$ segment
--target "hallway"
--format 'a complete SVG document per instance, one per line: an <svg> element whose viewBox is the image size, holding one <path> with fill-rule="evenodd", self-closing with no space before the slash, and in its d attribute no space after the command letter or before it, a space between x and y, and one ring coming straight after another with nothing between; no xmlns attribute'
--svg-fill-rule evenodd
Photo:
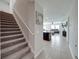
<svg viewBox="0 0 79 59"><path fill-rule="evenodd" d="M0 34L0 59L78 59L78 0L1 0L0 3ZM62 34L63 32L63 36ZM45 38L47 39L44 39Z"/></svg>
<svg viewBox="0 0 79 59"><path fill-rule="evenodd" d="M65 38L63 37L60 36L62 35L56 34L50 38L53 39L49 42L50 41L44 41L45 45L44 49L38 58L39 59L72 59L72 57L69 49L68 44ZM41 55L42 54L44 55Z"/></svg>

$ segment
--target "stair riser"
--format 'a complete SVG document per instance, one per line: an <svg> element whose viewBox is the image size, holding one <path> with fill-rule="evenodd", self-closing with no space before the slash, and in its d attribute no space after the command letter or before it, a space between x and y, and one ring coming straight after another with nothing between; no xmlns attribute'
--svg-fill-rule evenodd
<svg viewBox="0 0 79 59"><path fill-rule="evenodd" d="M2 15L1 13L1 19L13 19L13 16L9 15L4 15L6 14Z"/></svg>
<svg viewBox="0 0 79 59"><path fill-rule="evenodd" d="M19 44L25 42L25 39L21 39L23 40L18 40L18 41L5 44L1 45L1 49L4 49L8 47L13 46L17 44Z"/></svg>
<svg viewBox="0 0 79 59"><path fill-rule="evenodd" d="M1 18L0 21L16 21L12 19L14 18Z"/></svg>
<svg viewBox="0 0 79 59"><path fill-rule="evenodd" d="M16 22L12 23L14 22L0 22L1 25L2 23L5 24L18 24Z"/></svg>
<svg viewBox="0 0 79 59"><path fill-rule="evenodd" d="M0 25L18 25L15 23L0 23Z"/></svg>
<svg viewBox="0 0 79 59"><path fill-rule="evenodd" d="M2 24L2 22L7 23L17 23L14 21L15 22L11 21L0 21Z"/></svg>
<svg viewBox="0 0 79 59"><path fill-rule="evenodd" d="M17 22L9 21L0 21L0 23L15 23Z"/></svg>
<svg viewBox="0 0 79 59"><path fill-rule="evenodd" d="M20 28L1 28L1 30L13 30L18 29Z"/></svg>
<svg viewBox="0 0 79 59"><path fill-rule="evenodd" d="M16 32L18 31L11 33L1 33L1 36L7 36L11 35L22 34L22 32Z"/></svg>
<svg viewBox="0 0 79 59"><path fill-rule="evenodd" d="M1 19L0 22L3 21L1 22L5 21L3 22L7 21L11 21L16 22L16 21L11 19L5 20L7 19Z"/></svg>
<svg viewBox="0 0 79 59"><path fill-rule="evenodd" d="M16 39L24 37L22 36L24 35L21 35L17 36L9 37L5 38L1 38L1 42L3 42Z"/></svg>
<svg viewBox="0 0 79 59"><path fill-rule="evenodd" d="M2 32L14 31L20 31L20 29L17 29L13 30L0 30Z"/></svg>
<svg viewBox="0 0 79 59"><path fill-rule="evenodd" d="M25 45L22 45L8 52L4 53L2 53L1 58L2 59L8 56L21 50L24 48L25 48L29 45L27 44L23 44ZM28 51L27 50L27 52L28 52Z"/></svg>
<svg viewBox="0 0 79 59"><path fill-rule="evenodd" d="M1 28L0 30L1 32L12 31L20 31L20 29L18 28L12 28L14 29L10 28L4 28L6 29L2 28L4 29Z"/></svg>
<svg viewBox="0 0 79 59"><path fill-rule="evenodd" d="M0 27L3 28L19 28L19 27L15 25L16 26L12 25L8 25L8 26L1 25Z"/></svg>
<svg viewBox="0 0 79 59"><path fill-rule="evenodd" d="M14 19L13 15L9 15L3 14L5 15L1 14L1 19Z"/></svg>

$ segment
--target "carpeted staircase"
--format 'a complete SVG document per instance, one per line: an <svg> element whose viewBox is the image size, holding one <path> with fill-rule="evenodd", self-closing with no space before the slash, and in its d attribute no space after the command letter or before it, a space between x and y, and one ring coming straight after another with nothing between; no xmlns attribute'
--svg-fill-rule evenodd
<svg viewBox="0 0 79 59"><path fill-rule="evenodd" d="M34 56L30 49L28 45L28 43L25 39L19 27L14 18L12 14L7 13L0 11L0 47L1 55L1 59L34 59Z"/></svg>

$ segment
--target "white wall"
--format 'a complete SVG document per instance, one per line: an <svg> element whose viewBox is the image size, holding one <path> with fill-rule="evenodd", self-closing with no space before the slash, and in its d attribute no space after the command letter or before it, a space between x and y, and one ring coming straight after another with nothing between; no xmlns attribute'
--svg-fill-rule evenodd
<svg viewBox="0 0 79 59"><path fill-rule="evenodd" d="M72 52L74 56L78 56L78 5L77 7L78 3L77 5L78 1L76 0L75 1L75 3L71 11L70 10L69 19L69 44Z"/></svg>
<svg viewBox="0 0 79 59"><path fill-rule="evenodd" d="M34 2L29 0L16 0L15 8L14 9L15 13L19 16L20 19L17 19L19 23L17 24L19 24L24 35L26 39L26 41L30 42L29 43L29 47L30 46L33 53L34 53L34 33L35 29L34 31L35 27L35 24L34 26L35 22L35 9Z"/></svg>
<svg viewBox="0 0 79 59"><path fill-rule="evenodd" d="M37 55L40 54L41 51L43 47L43 24L39 25L38 26L35 22L35 57L39 56ZM43 9L36 1L35 6L35 10L40 13L43 14Z"/></svg>
<svg viewBox="0 0 79 59"><path fill-rule="evenodd" d="M37 11L43 14L43 10L41 6L39 4L35 4L33 1L25 0L16 0L15 9L14 8L15 13L16 13L15 15L16 17L17 19L17 21L21 29L22 30L25 37L26 38L28 38L25 40L28 40L30 44L31 50L32 48L33 53L35 53L35 56L39 54L43 47L43 24L39 25L36 24L36 20L35 11ZM19 19L18 16L16 16L16 14L18 15L19 15Z"/></svg>
<svg viewBox="0 0 79 59"><path fill-rule="evenodd" d="M16 0L10 0L9 3L9 7L11 12L13 12L14 7Z"/></svg>
<svg viewBox="0 0 79 59"><path fill-rule="evenodd" d="M9 12L9 7L8 2L7 4L4 0L0 0L0 11Z"/></svg>

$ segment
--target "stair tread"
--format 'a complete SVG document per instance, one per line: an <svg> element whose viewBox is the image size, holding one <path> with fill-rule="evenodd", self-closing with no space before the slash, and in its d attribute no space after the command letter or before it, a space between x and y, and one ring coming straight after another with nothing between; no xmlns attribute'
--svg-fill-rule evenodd
<svg viewBox="0 0 79 59"><path fill-rule="evenodd" d="M0 22L15 22L17 21L11 20L0 20Z"/></svg>
<svg viewBox="0 0 79 59"><path fill-rule="evenodd" d="M18 29L20 28L1 28L1 30L5 30L6 29L7 30L14 29Z"/></svg>
<svg viewBox="0 0 79 59"><path fill-rule="evenodd" d="M1 32L1 36L7 36L11 35L22 34L22 32L20 31L15 31L11 32L13 31L9 32L10 31L6 32Z"/></svg>
<svg viewBox="0 0 79 59"><path fill-rule="evenodd" d="M13 31L20 31L20 29L15 29L13 30L0 30L2 32L7 32L10 31L8 32Z"/></svg>
<svg viewBox="0 0 79 59"><path fill-rule="evenodd" d="M0 26L2 28L20 28L17 26Z"/></svg>
<svg viewBox="0 0 79 59"><path fill-rule="evenodd" d="M23 34L16 34L18 35L13 35L5 36L1 37L1 39L6 38L18 36Z"/></svg>
<svg viewBox="0 0 79 59"><path fill-rule="evenodd" d="M13 31L20 31L20 29L18 28L1 28L0 31L2 32Z"/></svg>
<svg viewBox="0 0 79 59"><path fill-rule="evenodd" d="M2 23L0 22L1 25L17 25L17 23Z"/></svg>
<svg viewBox="0 0 79 59"><path fill-rule="evenodd" d="M2 55L3 54L7 54L6 53L16 49L21 46L25 45L27 43L25 42L18 44L14 46L8 47L4 49L1 50ZM27 45L26 47L28 47Z"/></svg>
<svg viewBox="0 0 79 59"><path fill-rule="evenodd" d="M1 38L1 42L9 41L12 40L24 37L22 34L16 34L18 35L13 35L0 37Z"/></svg>
<svg viewBox="0 0 79 59"><path fill-rule="evenodd" d="M14 26L16 25L12 25L8 24L7 25L4 23L5 24L1 24L0 26ZM19 25L16 24L17 27Z"/></svg>
<svg viewBox="0 0 79 59"><path fill-rule="evenodd" d="M4 20L2 21L7 20L5 21L10 20L14 21L16 20L12 20L15 18L13 16L13 19L11 17L6 18L6 17L3 18L2 16L0 22L2 20Z"/></svg>
<svg viewBox="0 0 79 59"><path fill-rule="evenodd" d="M6 20L0 20L0 22L17 22L13 20L8 20L4 19Z"/></svg>
<svg viewBox="0 0 79 59"><path fill-rule="evenodd" d="M18 41L19 40L21 40L25 38L23 37L21 38L19 38L15 40L5 41L6 42L1 42L1 44L5 44Z"/></svg>
<svg viewBox="0 0 79 59"><path fill-rule="evenodd" d="M9 31L5 32L1 32L1 34L4 33L11 33L18 32L22 32L20 31Z"/></svg>
<svg viewBox="0 0 79 59"><path fill-rule="evenodd" d="M6 30L4 29L8 30L15 29L20 29L18 28L1 28L1 30Z"/></svg>
<svg viewBox="0 0 79 59"><path fill-rule="evenodd" d="M13 41L15 42L10 42L5 44L1 44L1 49L4 49L11 46L14 46L21 43L25 42L25 39L20 39L22 40Z"/></svg>
<svg viewBox="0 0 79 59"><path fill-rule="evenodd" d="M11 23L15 24L17 22L2 22L1 20L1 23Z"/></svg>
<svg viewBox="0 0 79 59"><path fill-rule="evenodd" d="M9 27L20 27L17 25L2 25L1 23L0 27L6 27L4 28Z"/></svg>
<svg viewBox="0 0 79 59"><path fill-rule="evenodd" d="M1 57L3 58L7 58L6 57L11 55L17 53L23 49L27 47L28 49L29 47L25 44L21 44L23 45L17 46L16 48L12 48L14 49L10 48L9 48L8 52L6 49L6 52L2 53ZM9 50L11 49L12 49L13 50ZM3 52L2 50L1 52Z"/></svg>
<svg viewBox="0 0 79 59"><path fill-rule="evenodd" d="M20 51L10 55L3 59L23 59L20 57L26 53L26 57L28 57L29 55L29 58L28 59L31 59L32 55L30 51L29 52L29 48L25 48ZM26 59L27 59L27 58L26 58Z"/></svg>
<svg viewBox="0 0 79 59"><path fill-rule="evenodd" d="M15 23L17 22L12 22L0 21L0 23Z"/></svg>
<svg viewBox="0 0 79 59"><path fill-rule="evenodd" d="M6 14L12 16L12 14L2 11L0 11L1 14Z"/></svg>
<svg viewBox="0 0 79 59"><path fill-rule="evenodd" d="M0 23L4 23L7 24L5 23L12 24L18 24L15 22L0 22Z"/></svg>

